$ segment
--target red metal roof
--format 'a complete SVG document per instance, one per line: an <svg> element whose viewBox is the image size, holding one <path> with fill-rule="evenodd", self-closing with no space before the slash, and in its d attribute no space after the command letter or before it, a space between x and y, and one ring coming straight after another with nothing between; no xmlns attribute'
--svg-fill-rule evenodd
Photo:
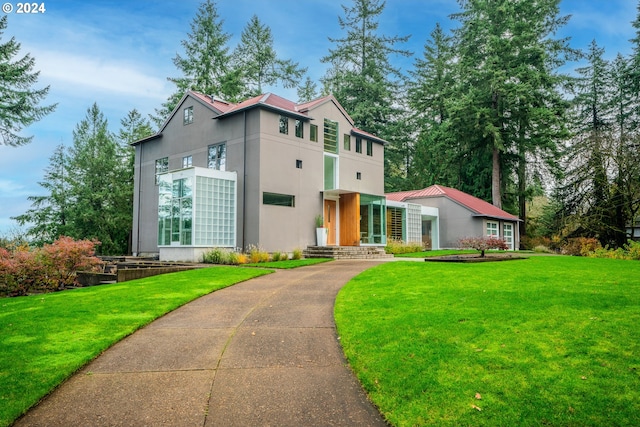
<svg viewBox="0 0 640 427"><path fill-rule="evenodd" d="M505 219L519 220L519 218L487 202L462 191L455 189L438 185L434 185L420 190L406 191L386 194L387 200L397 201L401 202L416 199L438 197L446 197L464 206L479 216L484 216Z"/></svg>

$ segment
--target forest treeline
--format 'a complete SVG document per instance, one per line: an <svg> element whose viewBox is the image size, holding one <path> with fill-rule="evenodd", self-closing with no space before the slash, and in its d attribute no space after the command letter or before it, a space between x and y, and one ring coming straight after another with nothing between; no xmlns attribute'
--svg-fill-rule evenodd
<svg viewBox="0 0 640 427"><path fill-rule="evenodd" d="M378 27L386 4L380 0L354 0L342 6L343 14L338 17L341 34L328 36L332 46L321 59L328 71L317 81L312 81L304 67L292 59L278 57L270 28L254 15L243 29L238 45L232 48L214 0L206 0L199 7L174 62L179 75L168 79L175 84L175 92L146 120L135 109L122 119L120 132L112 134L98 105L91 106L73 134L73 147L56 149L42 186L48 195L31 198L33 208L15 219L27 226L30 239L39 243L51 242L60 235L101 240L103 253L126 253L132 213L133 163L130 143L155 131L188 89L236 102L261 93L268 88L296 88L300 103L331 92L355 120L355 126L389 141L385 154L385 191L399 191L439 184L460 189L519 216L523 221L520 231L531 238L543 236L561 239L580 236L597 238L602 244L620 248L628 241L627 228L639 218L640 204L640 18L632 22L637 36L631 40L632 54L608 60L595 39L585 52L572 48L570 39L557 36L570 17L560 15L559 0L459 0L460 10L451 16L453 30L446 31L437 23L420 53L403 48L410 35L384 35ZM398 57L413 57L413 68L407 71L394 66ZM527 211L533 198L544 201L544 208L532 215ZM581 64L573 71L566 71L574 64Z"/></svg>

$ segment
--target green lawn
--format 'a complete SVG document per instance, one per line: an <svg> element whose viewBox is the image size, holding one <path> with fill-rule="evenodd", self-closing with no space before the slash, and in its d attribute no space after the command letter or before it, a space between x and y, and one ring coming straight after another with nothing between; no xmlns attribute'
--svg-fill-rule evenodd
<svg viewBox="0 0 640 427"><path fill-rule="evenodd" d="M474 250L470 250L444 249L442 250L433 250L420 252L400 254L397 254L394 256L399 257L422 258L431 257L451 255L466 254L478 254L481 252Z"/></svg>
<svg viewBox="0 0 640 427"><path fill-rule="evenodd" d="M383 264L367 271L353 279L338 295L335 311L339 334L349 361L373 401L392 424L398 426L640 426L640 262L572 257L532 257L525 261L470 264L400 262Z"/></svg>
<svg viewBox="0 0 640 427"><path fill-rule="evenodd" d="M269 273L269 270L231 267L214 267L151 277L119 284L106 285L34 296L0 299L0 426L9 425L20 415L69 376L116 342L157 318L194 299L238 282Z"/></svg>

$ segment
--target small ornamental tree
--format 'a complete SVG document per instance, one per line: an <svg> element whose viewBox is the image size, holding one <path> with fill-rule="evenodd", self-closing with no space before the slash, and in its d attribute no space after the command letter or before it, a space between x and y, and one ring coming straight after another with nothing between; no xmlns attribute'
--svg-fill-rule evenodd
<svg viewBox="0 0 640 427"><path fill-rule="evenodd" d="M459 248L463 249L467 249L469 248L477 250L481 252L481 257L484 258L485 256L485 251L491 249L507 250L509 247L503 239L495 237L473 237L461 238L458 242Z"/></svg>

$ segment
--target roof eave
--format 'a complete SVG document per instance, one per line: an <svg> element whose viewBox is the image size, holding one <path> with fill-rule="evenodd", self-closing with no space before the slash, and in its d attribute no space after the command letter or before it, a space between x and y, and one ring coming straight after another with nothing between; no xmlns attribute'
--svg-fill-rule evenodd
<svg viewBox="0 0 640 427"><path fill-rule="evenodd" d="M371 140L385 146L389 144L389 142L366 132L362 131L360 131L355 128L351 130L351 134L355 136L360 136L367 139Z"/></svg>
<svg viewBox="0 0 640 427"><path fill-rule="evenodd" d="M256 108L260 108L271 111L279 113L299 119L306 121L312 120L312 118L306 115L289 110L278 107L264 103L258 103L250 105L232 111L226 112L220 115L212 118L215 119L221 119L246 111Z"/></svg>
<svg viewBox="0 0 640 427"><path fill-rule="evenodd" d="M152 140L158 139L162 137L162 133L160 132L157 133L141 139L137 141L130 143L131 146L134 146L139 145L143 143L148 142Z"/></svg>

